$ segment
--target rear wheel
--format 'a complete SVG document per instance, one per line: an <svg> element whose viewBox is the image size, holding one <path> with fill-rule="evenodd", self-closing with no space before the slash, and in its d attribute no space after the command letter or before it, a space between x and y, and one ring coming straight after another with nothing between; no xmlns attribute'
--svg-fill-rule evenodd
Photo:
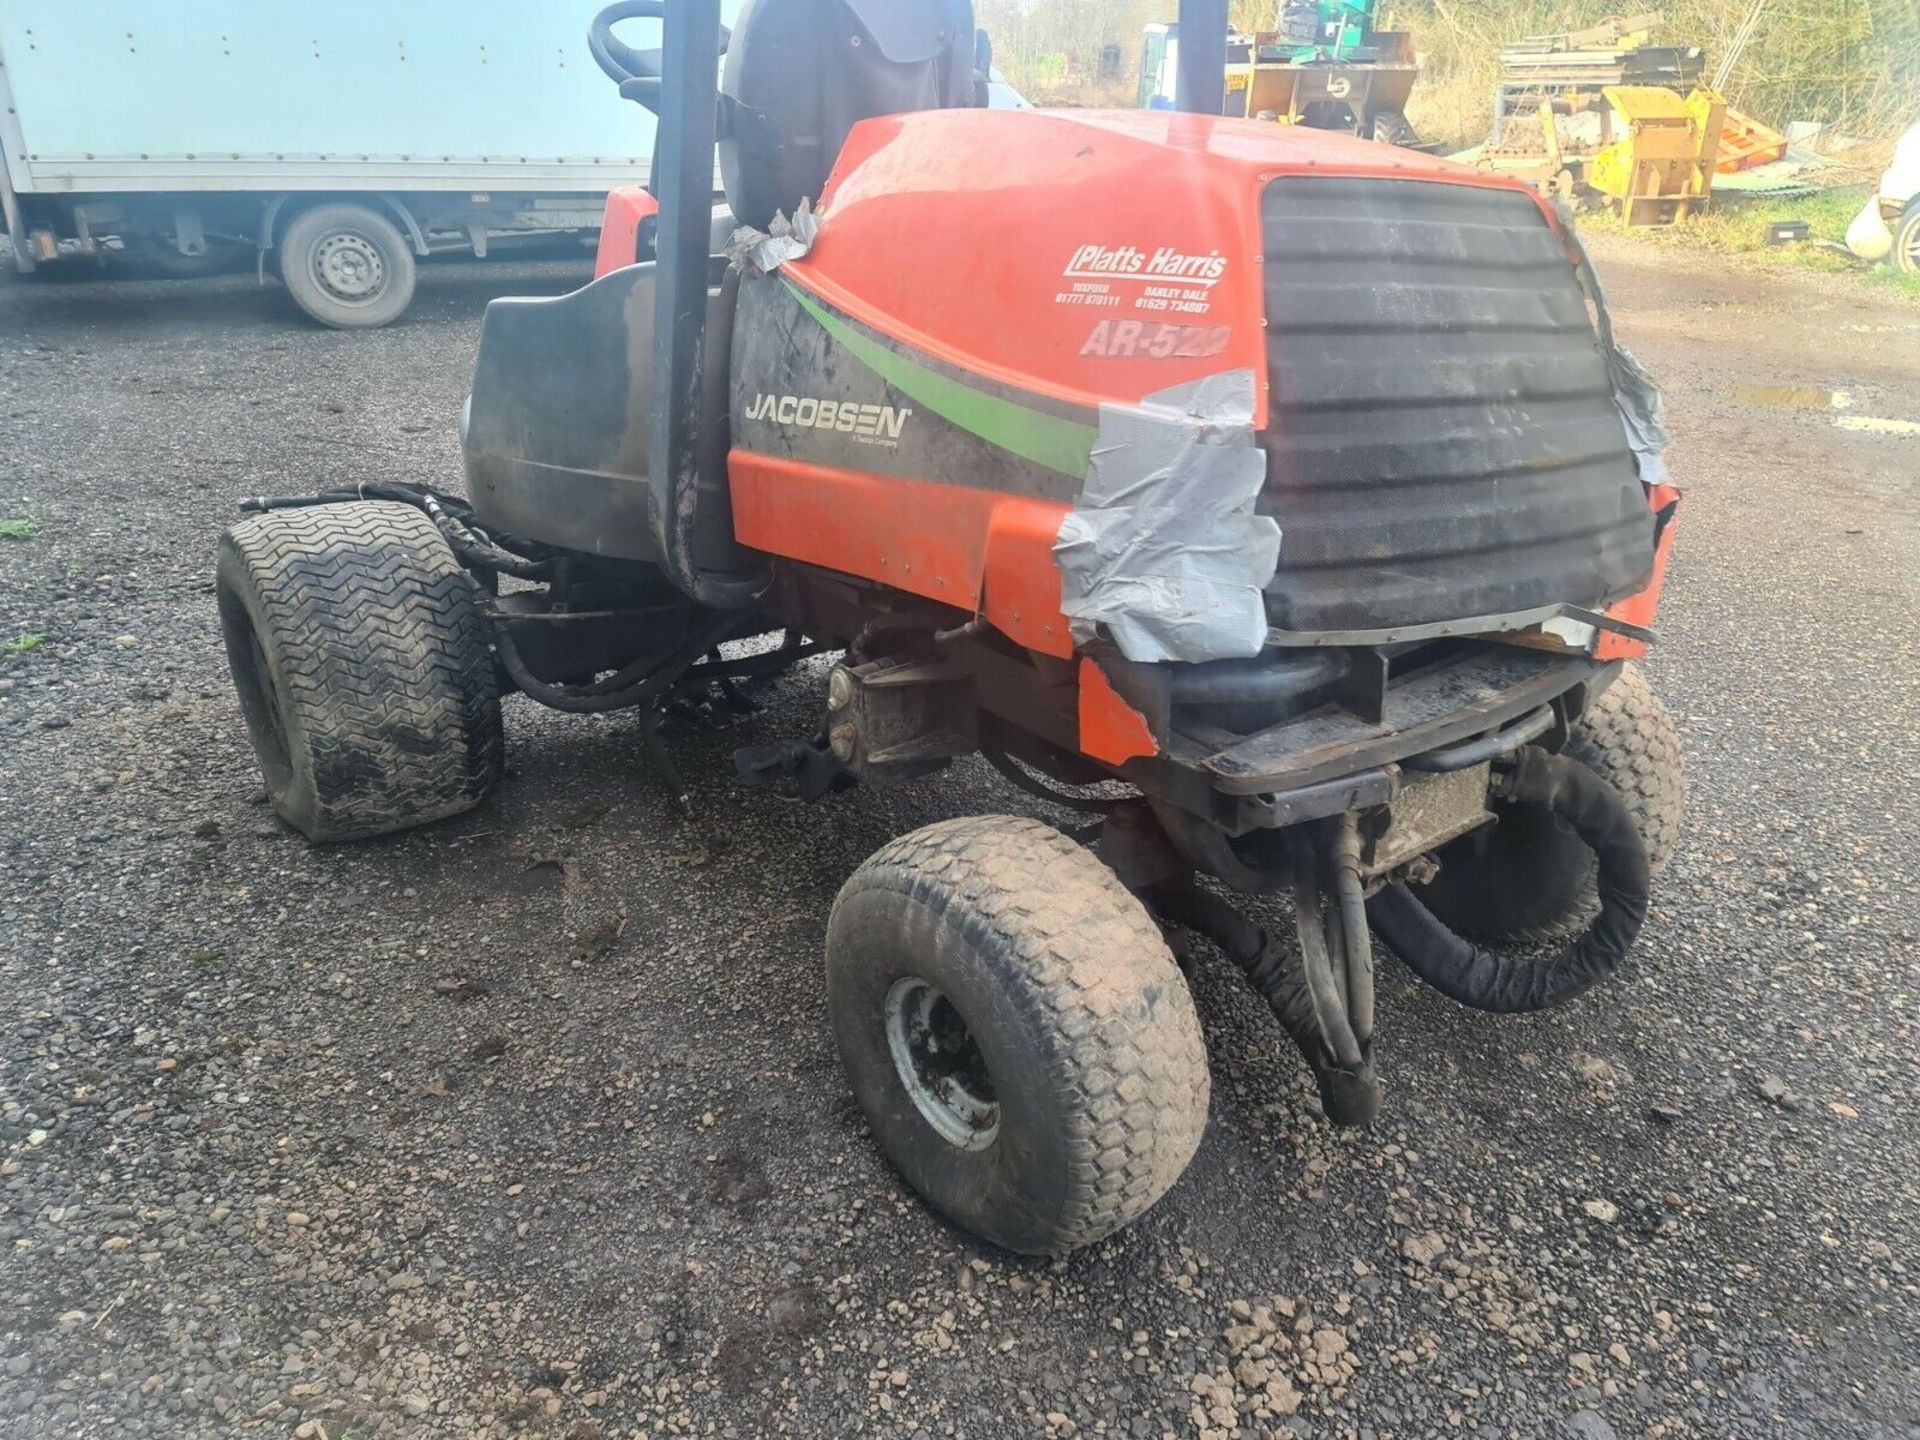
<svg viewBox="0 0 1920 1440"><path fill-rule="evenodd" d="M391 218L363 205L342 202L319 205L298 214L286 227L279 241L281 273L289 295L312 319L333 328L366 328L389 324L410 305L416 278L415 258L405 235Z"/></svg>
<svg viewBox="0 0 1920 1440"><path fill-rule="evenodd" d="M1185 1171L1204 1130L1209 1088L1204 1050L1192 1000L1156 925L1136 897L1091 853L1039 821L985 815L935 824L892 841L856 870L835 901L827 943L828 998L835 1035L854 1090L880 1144L905 1177L937 1210L996 1245L1022 1253L1062 1253L1118 1230L1154 1204Z"/></svg>
<svg viewBox="0 0 1920 1440"><path fill-rule="evenodd" d="M1539 807L1505 806L1492 830L1462 838L1439 852L1440 870L1433 882L1412 892L1448 927L1467 937L1496 942L1550 939L1591 914L1597 904L1595 856L1565 822ZM1564 752L1611 784L1634 819L1655 870L1665 862L1677 841L1684 805L1684 782L1679 743L1669 716L1639 668L1629 665L1589 707L1576 726Z"/></svg>
<svg viewBox="0 0 1920 1440"><path fill-rule="evenodd" d="M273 511L241 521L222 537L215 588L230 665L270 799L283 819L317 842L347 840L396 830L463 812L477 805L500 776L504 751L499 695L480 592L427 516L405 504L368 502Z"/></svg>

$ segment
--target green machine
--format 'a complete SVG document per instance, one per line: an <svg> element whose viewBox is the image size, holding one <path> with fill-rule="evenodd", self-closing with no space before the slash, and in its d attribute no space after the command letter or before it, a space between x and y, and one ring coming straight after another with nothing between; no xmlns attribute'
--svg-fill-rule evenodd
<svg viewBox="0 0 1920 1440"><path fill-rule="evenodd" d="M1385 57L1375 54L1374 0L1289 0L1280 7L1274 43L1260 47L1252 58L1265 63L1372 63Z"/></svg>
<svg viewBox="0 0 1920 1440"><path fill-rule="evenodd" d="M1228 35L1224 113L1341 131L1412 148L1422 148L1404 113L1418 71L1410 32L1376 28L1376 0L1285 0L1278 10L1275 29ZM1140 103L1143 108L1173 108L1179 27L1155 23L1146 27L1140 71Z"/></svg>

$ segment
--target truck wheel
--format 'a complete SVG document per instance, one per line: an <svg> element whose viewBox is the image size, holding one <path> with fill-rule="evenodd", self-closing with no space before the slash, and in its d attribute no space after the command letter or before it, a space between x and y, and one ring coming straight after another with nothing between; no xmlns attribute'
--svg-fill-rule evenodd
<svg viewBox="0 0 1920 1440"><path fill-rule="evenodd" d="M1493 942L1523 942L1551 938L1592 914L1597 904L1594 855L1562 821L1533 807L1510 806L1485 836L1469 835L1440 851L1438 877L1413 893L1447 925L1462 935ZM1684 782L1679 744L1670 717L1640 670L1630 664L1590 706L1576 726L1564 753L1612 784L1636 822L1655 871L1664 863L1676 845L1684 806Z"/></svg>
<svg viewBox="0 0 1920 1440"><path fill-rule="evenodd" d="M1904 214L1896 224L1890 257L1898 270L1908 274L1920 273L1920 201L1909 202Z"/></svg>
<svg viewBox="0 0 1920 1440"><path fill-rule="evenodd" d="M363 205L344 202L319 205L298 214L285 228L279 241L281 273L289 295L312 319L333 328L367 328L389 324L407 308L415 291L416 261L405 235L391 218Z"/></svg>
<svg viewBox="0 0 1920 1440"><path fill-rule="evenodd" d="M243 520L221 537L215 589L231 670L271 801L282 818L318 843L367 837L457 814L477 806L500 776L504 751L499 695L480 592L428 517L405 504L365 502L273 511Z"/></svg>
<svg viewBox="0 0 1920 1440"><path fill-rule="evenodd" d="M1209 1080L1197 1017L1184 981L1148 911L1094 855L1049 827L1030 819L985 815L942 822L893 840L862 865L841 890L828 925L827 988L833 1028L853 1089L883 1150L928 1203L967 1229L1012 1252L1057 1254L1096 1241L1140 1216L1174 1184L1198 1147L1207 1115Z"/></svg>

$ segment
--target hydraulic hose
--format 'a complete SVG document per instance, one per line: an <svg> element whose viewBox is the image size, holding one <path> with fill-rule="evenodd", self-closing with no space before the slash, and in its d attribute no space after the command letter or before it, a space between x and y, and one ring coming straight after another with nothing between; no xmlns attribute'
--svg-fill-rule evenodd
<svg viewBox="0 0 1920 1440"><path fill-rule="evenodd" d="M666 659L656 662L647 657L590 686L553 685L534 676L516 649L509 624L497 623L494 632L498 656L504 669L522 693L546 706L567 713L584 714L601 713L650 703L669 690L700 657L721 641L740 623L739 616L727 612L708 621Z"/></svg>
<svg viewBox="0 0 1920 1440"><path fill-rule="evenodd" d="M1108 815L1119 805L1134 797L1129 794L1109 797L1082 795L1058 788L1026 770L1006 752L993 745L982 743L980 753L999 774L1020 789L1061 807L1079 812Z"/></svg>
<svg viewBox="0 0 1920 1440"><path fill-rule="evenodd" d="M472 507L463 501L418 485L366 481L351 487L291 497L256 497L241 501L239 508L247 514L294 508L307 508L372 499L410 505L423 511L432 520L462 563L469 568L488 569L527 580L545 580L554 568L550 560L534 560L506 551L470 526Z"/></svg>
<svg viewBox="0 0 1920 1440"><path fill-rule="evenodd" d="M1382 1090L1367 1046L1355 1037L1325 971L1332 948L1316 898L1297 917L1302 952L1296 957L1265 928L1201 886L1190 874L1155 885L1145 896L1151 908L1170 921L1205 935L1244 973L1313 1070L1324 1113L1332 1123L1343 1126L1366 1125L1378 1116ZM1316 978L1309 971L1315 962L1324 972ZM1314 961L1307 960L1309 944L1315 948Z"/></svg>
<svg viewBox="0 0 1920 1440"><path fill-rule="evenodd" d="M1352 664L1344 651L1337 650L1312 650L1301 652L1268 652L1257 657L1226 659L1168 666L1171 699L1178 704L1202 705L1269 704L1289 700L1342 679Z"/></svg>
<svg viewBox="0 0 1920 1440"><path fill-rule="evenodd" d="M1293 882L1297 933L1301 949L1303 974L1322 1035L1333 1061L1341 1067L1357 1070L1365 1064L1365 1056L1345 1005L1344 978L1334 975L1333 960L1338 952L1330 942L1318 881L1310 863L1296 863Z"/></svg>
<svg viewBox="0 0 1920 1440"><path fill-rule="evenodd" d="M1362 845L1356 813L1351 811L1342 816L1332 852L1334 889L1343 941L1348 1007L1353 1029L1362 1046L1369 1044L1373 1032L1375 1005L1374 963L1362 879L1361 853Z"/></svg>
<svg viewBox="0 0 1920 1440"><path fill-rule="evenodd" d="M1524 1013L1550 1008L1576 997L1618 970L1643 925L1649 901L1649 862L1642 836L1616 792L1590 768L1530 746L1521 752L1506 793L1516 803L1542 805L1567 822L1596 856L1601 911L1590 927L1549 961L1479 949L1448 928L1403 883L1387 888L1367 903L1373 928L1422 979L1461 1004L1498 1013Z"/></svg>

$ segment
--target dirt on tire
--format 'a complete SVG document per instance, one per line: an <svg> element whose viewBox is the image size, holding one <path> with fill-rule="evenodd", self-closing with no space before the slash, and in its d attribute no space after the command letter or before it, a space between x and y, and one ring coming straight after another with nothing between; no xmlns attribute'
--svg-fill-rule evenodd
<svg viewBox="0 0 1920 1440"><path fill-rule="evenodd" d="M1143 1214L1173 1186L1192 1158L1206 1125L1209 1090L1205 1053L1194 1005L1156 923L1112 871L1082 846L1037 820L989 815L942 821L893 840L874 854L843 886L829 925L828 982L837 1038L863 1108L890 1157L937 1208L1004 1247L1030 1253L1061 1253L1099 1240ZM1030 1184L1033 1159L1001 1164L991 1152L966 1171L900 1097L883 1041L875 1044L871 1003L894 973L869 974L878 966L925 971L927 945L948 945L965 957L954 964L978 974L993 1020L1031 1067L1017 1071L1036 1146L1062 1160L1059 1173Z"/></svg>
<svg viewBox="0 0 1920 1440"><path fill-rule="evenodd" d="M504 745L498 688L478 589L429 519L413 507L384 501L273 510L238 522L221 539L216 586L230 664L270 797L280 816L316 842L363 838L458 814L479 804L502 773Z"/></svg>

